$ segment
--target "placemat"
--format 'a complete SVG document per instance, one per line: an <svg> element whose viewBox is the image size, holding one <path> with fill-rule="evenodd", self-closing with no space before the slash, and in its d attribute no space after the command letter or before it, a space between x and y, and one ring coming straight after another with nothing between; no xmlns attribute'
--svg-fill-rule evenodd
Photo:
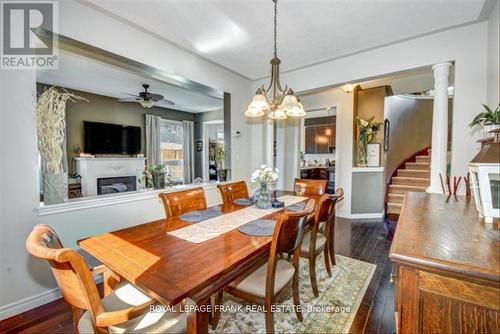
<svg viewBox="0 0 500 334"><path fill-rule="evenodd" d="M295 212L303 211L305 208L306 203L305 202L301 202L292 205L286 208L287 210Z"/></svg>
<svg viewBox="0 0 500 334"><path fill-rule="evenodd" d="M206 209L208 210L203 210L193 211L182 214L179 218L184 221L188 222L197 223L212 218L222 215L223 214L219 211L212 209Z"/></svg>
<svg viewBox="0 0 500 334"><path fill-rule="evenodd" d="M241 226L237 229L242 233L251 236L272 236L275 228L276 222L275 220L267 219L259 219Z"/></svg>
<svg viewBox="0 0 500 334"><path fill-rule="evenodd" d="M240 199L235 199L233 202L234 204L246 206L250 206L254 204L253 200L249 198L238 198Z"/></svg>

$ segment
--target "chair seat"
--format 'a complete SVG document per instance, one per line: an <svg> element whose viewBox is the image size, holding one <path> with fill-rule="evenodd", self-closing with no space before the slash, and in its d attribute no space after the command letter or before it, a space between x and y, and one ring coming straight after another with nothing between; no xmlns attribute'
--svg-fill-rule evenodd
<svg viewBox="0 0 500 334"><path fill-rule="evenodd" d="M310 246L311 240L311 231L305 233L301 247L301 256L304 257L308 257L309 253ZM316 246L315 248L316 254L322 250L323 250L326 244L327 240L326 236L323 234L318 232L316 238Z"/></svg>
<svg viewBox="0 0 500 334"><path fill-rule="evenodd" d="M186 317L184 313L180 312L172 312L158 313L146 311L141 315L124 323L108 327L109 333L184 333L186 330ZM140 305L151 299L146 295L137 287L132 284L126 282L120 284L116 290L111 294L102 299L102 304L105 312L121 310L130 307ZM78 329L79 333L94 333L91 316L89 312L85 311L78 324Z"/></svg>
<svg viewBox="0 0 500 334"><path fill-rule="evenodd" d="M268 264L267 262L260 267L240 282L234 281L229 284L230 287L249 294L263 298L265 297L267 270ZM287 285L292 279L295 272L295 269L291 263L283 259L279 259L277 262L274 290L275 295Z"/></svg>

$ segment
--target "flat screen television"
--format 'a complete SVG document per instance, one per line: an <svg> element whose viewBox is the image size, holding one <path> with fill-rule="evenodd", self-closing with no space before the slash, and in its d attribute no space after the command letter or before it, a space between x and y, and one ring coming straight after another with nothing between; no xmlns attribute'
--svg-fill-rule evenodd
<svg viewBox="0 0 500 334"><path fill-rule="evenodd" d="M84 149L85 153L96 154L125 154L130 155L140 153L141 145L141 127L131 126L84 121Z"/></svg>

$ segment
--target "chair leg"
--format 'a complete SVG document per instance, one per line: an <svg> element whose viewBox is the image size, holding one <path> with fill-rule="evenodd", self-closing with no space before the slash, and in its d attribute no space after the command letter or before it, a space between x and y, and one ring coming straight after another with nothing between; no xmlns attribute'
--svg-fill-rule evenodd
<svg viewBox="0 0 500 334"><path fill-rule="evenodd" d="M213 316L211 324L212 330L214 330L216 329L221 316L220 306L222 305L223 299L223 292L221 289L216 295L214 304L214 309Z"/></svg>
<svg viewBox="0 0 500 334"><path fill-rule="evenodd" d="M80 309L73 306L71 306L72 316L73 328L73 332L77 334L78 333L78 325L79 321L82 316L84 312L84 311Z"/></svg>
<svg viewBox="0 0 500 334"><path fill-rule="evenodd" d="M266 333L269 334L273 334L274 332L274 318L271 306L272 306L272 300L270 300L266 298L265 303L265 317Z"/></svg>
<svg viewBox="0 0 500 334"><path fill-rule="evenodd" d="M315 297L318 297L319 295L316 278L315 265L315 261L316 257L314 256L310 256L309 259L309 269L311 285L314 293Z"/></svg>
<svg viewBox="0 0 500 334"><path fill-rule="evenodd" d="M297 317L300 322L303 322L303 317L301 309L300 299L299 292L299 275L297 271L296 271L294 275L292 285L293 301L295 306L295 310Z"/></svg>
<svg viewBox="0 0 500 334"><path fill-rule="evenodd" d="M336 266L335 251L335 245L334 234L330 232L330 237L329 235L328 239L327 247L329 247L329 255L332 265Z"/></svg>
<svg viewBox="0 0 500 334"><path fill-rule="evenodd" d="M328 247L325 247L324 251L324 255L325 265L327 272L329 276L329 277L333 277L332 276L330 265L330 259Z"/></svg>

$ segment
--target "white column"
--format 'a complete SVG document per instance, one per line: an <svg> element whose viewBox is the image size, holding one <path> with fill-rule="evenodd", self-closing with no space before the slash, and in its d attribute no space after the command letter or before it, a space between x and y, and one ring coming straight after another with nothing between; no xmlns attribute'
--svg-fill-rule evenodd
<svg viewBox="0 0 500 334"><path fill-rule="evenodd" d="M442 176L444 183L446 179L447 163L448 129L448 86L449 70L451 63L447 62L433 65L434 75L434 92L433 115L432 127L431 160L430 186L426 189L428 193L442 193L442 189L440 175Z"/></svg>

